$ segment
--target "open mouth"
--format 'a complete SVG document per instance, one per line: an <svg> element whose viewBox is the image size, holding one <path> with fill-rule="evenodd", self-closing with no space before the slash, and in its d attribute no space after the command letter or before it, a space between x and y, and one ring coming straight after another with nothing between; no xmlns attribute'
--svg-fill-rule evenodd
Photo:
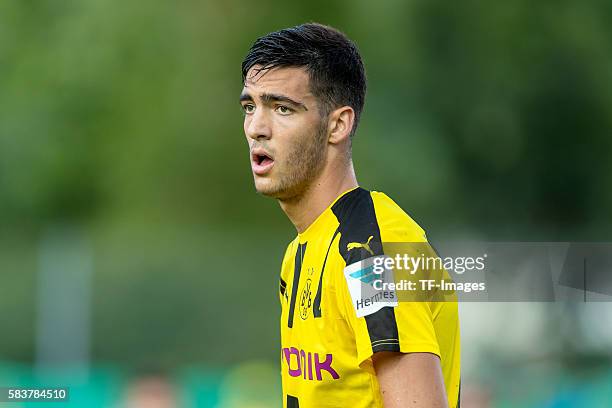
<svg viewBox="0 0 612 408"><path fill-rule="evenodd" d="M272 163L273 161L273 159L267 155L265 154L256 154L255 156L254 154L254 159L255 163L261 166L264 166Z"/></svg>
<svg viewBox="0 0 612 408"><path fill-rule="evenodd" d="M251 156L252 164L252 168L253 172L257 175L263 175L271 169L274 164L274 159L266 152L261 149L257 149L252 152Z"/></svg>

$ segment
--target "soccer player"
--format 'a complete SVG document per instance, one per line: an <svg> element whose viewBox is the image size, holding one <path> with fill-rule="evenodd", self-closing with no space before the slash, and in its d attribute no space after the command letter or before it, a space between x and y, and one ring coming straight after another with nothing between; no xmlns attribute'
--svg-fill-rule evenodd
<svg viewBox="0 0 612 408"><path fill-rule="evenodd" d="M459 407L460 351L457 302L392 302L382 306L349 290L349 281L360 277L359 262L383 255L383 242L426 242L424 231L387 195L359 187L352 163L351 145L364 104L366 85L365 71L358 49L344 34L328 26L310 23L274 32L257 39L242 63L243 89L239 99L244 112L244 125L256 191L276 199L297 230L297 236L288 246L282 263L279 290L281 306L281 369L284 407L335 407Z"/></svg>

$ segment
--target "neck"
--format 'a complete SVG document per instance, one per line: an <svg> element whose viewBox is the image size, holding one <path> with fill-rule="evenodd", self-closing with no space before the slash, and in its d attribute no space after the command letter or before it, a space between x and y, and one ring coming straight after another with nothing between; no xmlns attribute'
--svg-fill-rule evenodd
<svg viewBox="0 0 612 408"><path fill-rule="evenodd" d="M341 166L344 168L325 169L321 173L309 186L302 194L286 200L279 200L280 206L294 225L298 233L305 231L328 206L342 193L358 186L352 162L350 160L348 165Z"/></svg>

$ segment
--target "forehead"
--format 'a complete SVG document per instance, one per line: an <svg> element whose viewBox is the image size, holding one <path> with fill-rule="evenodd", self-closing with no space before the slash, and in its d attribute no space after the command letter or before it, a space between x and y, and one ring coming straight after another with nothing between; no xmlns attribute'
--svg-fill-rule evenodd
<svg viewBox="0 0 612 408"><path fill-rule="evenodd" d="M259 72L260 65L254 65L247 73L244 83L243 92L256 93L281 93L283 94L303 97L311 95L309 87L309 76L305 69L301 67L277 67Z"/></svg>

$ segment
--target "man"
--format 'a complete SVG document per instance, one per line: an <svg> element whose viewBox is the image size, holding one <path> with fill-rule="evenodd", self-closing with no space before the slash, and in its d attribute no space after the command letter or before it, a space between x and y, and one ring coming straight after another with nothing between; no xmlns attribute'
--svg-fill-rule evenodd
<svg viewBox="0 0 612 408"><path fill-rule="evenodd" d="M273 32L256 40L242 64L243 88L240 99L256 191L276 199L299 233L288 246L283 260L280 279L283 407L459 407L459 329L456 302L387 302L384 307L360 297L359 291L349 291L349 282L356 277L366 283L359 263L384 255L383 242L426 242L423 230L385 194L366 190L358 186L351 158L351 144L364 104L366 84L365 71L357 48L345 35L330 27L312 23Z"/></svg>

